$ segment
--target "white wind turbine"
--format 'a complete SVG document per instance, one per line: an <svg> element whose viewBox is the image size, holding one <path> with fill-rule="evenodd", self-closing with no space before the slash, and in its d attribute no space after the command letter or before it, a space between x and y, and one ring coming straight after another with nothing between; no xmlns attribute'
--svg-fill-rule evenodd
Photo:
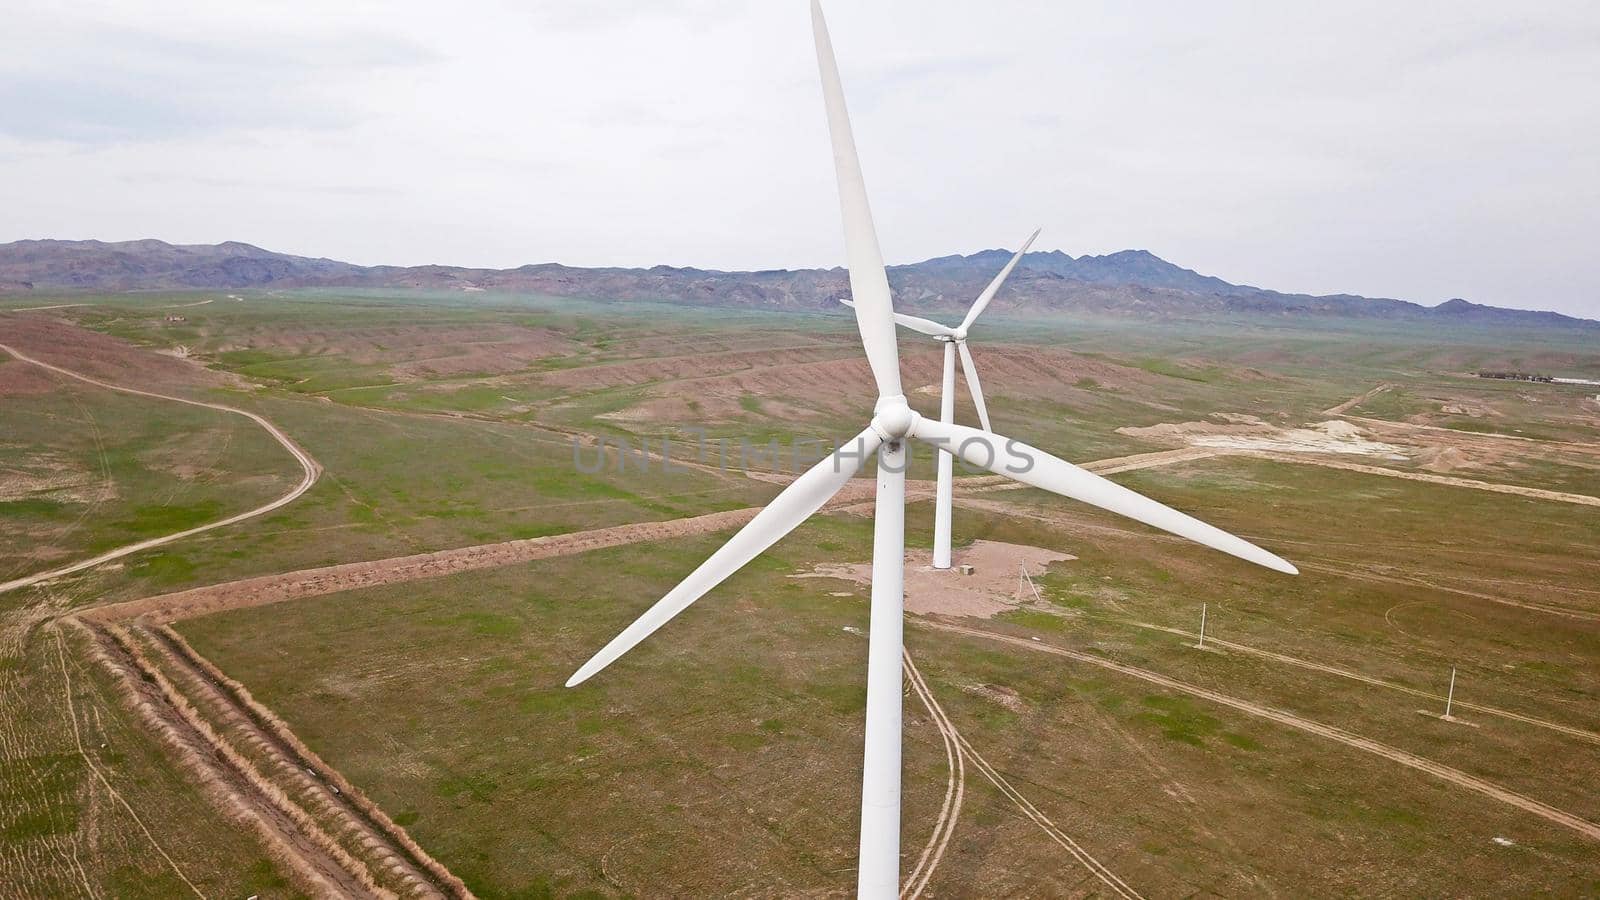
<svg viewBox="0 0 1600 900"><path fill-rule="evenodd" d="M969 330L1041 232L1036 229L978 297L960 325L954 328L923 318L896 312L893 316L896 323L934 338L944 344L940 423L951 424L954 416L955 358L959 351L964 375L983 430L992 431L976 368L966 344ZM949 450L941 450L937 455L937 471L935 533L932 564L937 570L951 567L951 538L953 491L953 456ZM841 299L844 305L854 307L853 300Z"/></svg>
<svg viewBox="0 0 1600 900"><path fill-rule="evenodd" d="M950 447L967 462L1022 482L1117 513L1280 572L1295 574L1297 569L1272 553L1027 445L962 425L931 421L910 409L902 392L891 297L873 225L832 48L818 3L812 0L813 28L835 164L857 323L879 395L870 424L847 446L802 474L716 552L581 667L566 683L571 688L596 674L807 519L850 480L871 452L878 455L872 572L858 880L858 897L887 900L898 896L901 757L901 707L905 472L908 437L939 447Z"/></svg>

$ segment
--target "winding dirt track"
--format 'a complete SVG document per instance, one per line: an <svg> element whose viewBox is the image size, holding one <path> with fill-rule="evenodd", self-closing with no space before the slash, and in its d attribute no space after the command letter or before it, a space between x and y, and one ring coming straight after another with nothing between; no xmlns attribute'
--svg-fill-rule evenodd
<svg viewBox="0 0 1600 900"><path fill-rule="evenodd" d="M230 525L277 510L301 496L314 485L321 472L321 466L272 423L257 414L229 406L167 395L109 383L33 358L5 344L0 344L0 349L18 360L70 378L112 391L210 409L246 417L263 429L290 453L303 470L302 480L287 493L264 505L230 517L182 531L122 546L94 557L44 572L0 583L0 594L80 571L138 552L167 544L196 534Z"/></svg>
<svg viewBox="0 0 1600 900"><path fill-rule="evenodd" d="M1298 730L1306 732L1379 756L1533 814L1600 842L1600 825L1458 770L1362 736L1281 710L1253 703L1180 681L1149 670L1045 643L948 623L922 619L916 623L938 630L1003 643L1060 656L1136 678L1175 691L1203 699Z"/></svg>

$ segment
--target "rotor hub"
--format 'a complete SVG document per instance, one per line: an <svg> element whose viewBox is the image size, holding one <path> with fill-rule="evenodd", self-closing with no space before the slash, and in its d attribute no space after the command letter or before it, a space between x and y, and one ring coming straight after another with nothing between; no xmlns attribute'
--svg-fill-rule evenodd
<svg viewBox="0 0 1600 900"><path fill-rule="evenodd" d="M879 401L872 423L874 429L886 442L894 442L909 435L919 417L917 413L911 409L903 396L885 397Z"/></svg>

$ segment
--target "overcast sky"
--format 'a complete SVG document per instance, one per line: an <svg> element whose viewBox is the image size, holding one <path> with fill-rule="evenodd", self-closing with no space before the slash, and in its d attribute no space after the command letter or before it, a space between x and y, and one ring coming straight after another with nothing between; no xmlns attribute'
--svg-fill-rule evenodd
<svg viewBox="0 0 1600 900"><path fill-rule="evenodd" d="M470 2L6 2L0 41L0 241L35 237L249 242L280 251L369 263L513 266L529 262L763 268L840 265L844 256L805 0L531 0L502 4ZM834 0L827 7L883 247L891 263L1014 244L1041 225L1040 247L1078 255L1138 247L1211 275L1286 291L1359 293L1435 303L1451 297L1600 317L1600 3L1096 3Z"/></svg>

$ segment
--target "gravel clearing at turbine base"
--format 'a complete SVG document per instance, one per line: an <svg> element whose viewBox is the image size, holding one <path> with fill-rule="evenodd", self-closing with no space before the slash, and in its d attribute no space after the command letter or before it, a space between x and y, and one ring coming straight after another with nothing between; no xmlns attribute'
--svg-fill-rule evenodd
<svg viewBox="0 0 1600 900"><path fill-rule="evenodd" d="M1019 566L1036 575L1051 564L1076 559L1072 555L1040 548L980 539L968 547L954 549L952 569L942 570L932 568L930 552L921 550L908 551L905 558L905 609L907 613L985 618L1035 602L1035 594L1021 581ZM865 587L871 583L871 563L820 565L808 572L789 576L793 578L841 578ZM959 566L973 566L972 575L961 574Z"/></svg>

